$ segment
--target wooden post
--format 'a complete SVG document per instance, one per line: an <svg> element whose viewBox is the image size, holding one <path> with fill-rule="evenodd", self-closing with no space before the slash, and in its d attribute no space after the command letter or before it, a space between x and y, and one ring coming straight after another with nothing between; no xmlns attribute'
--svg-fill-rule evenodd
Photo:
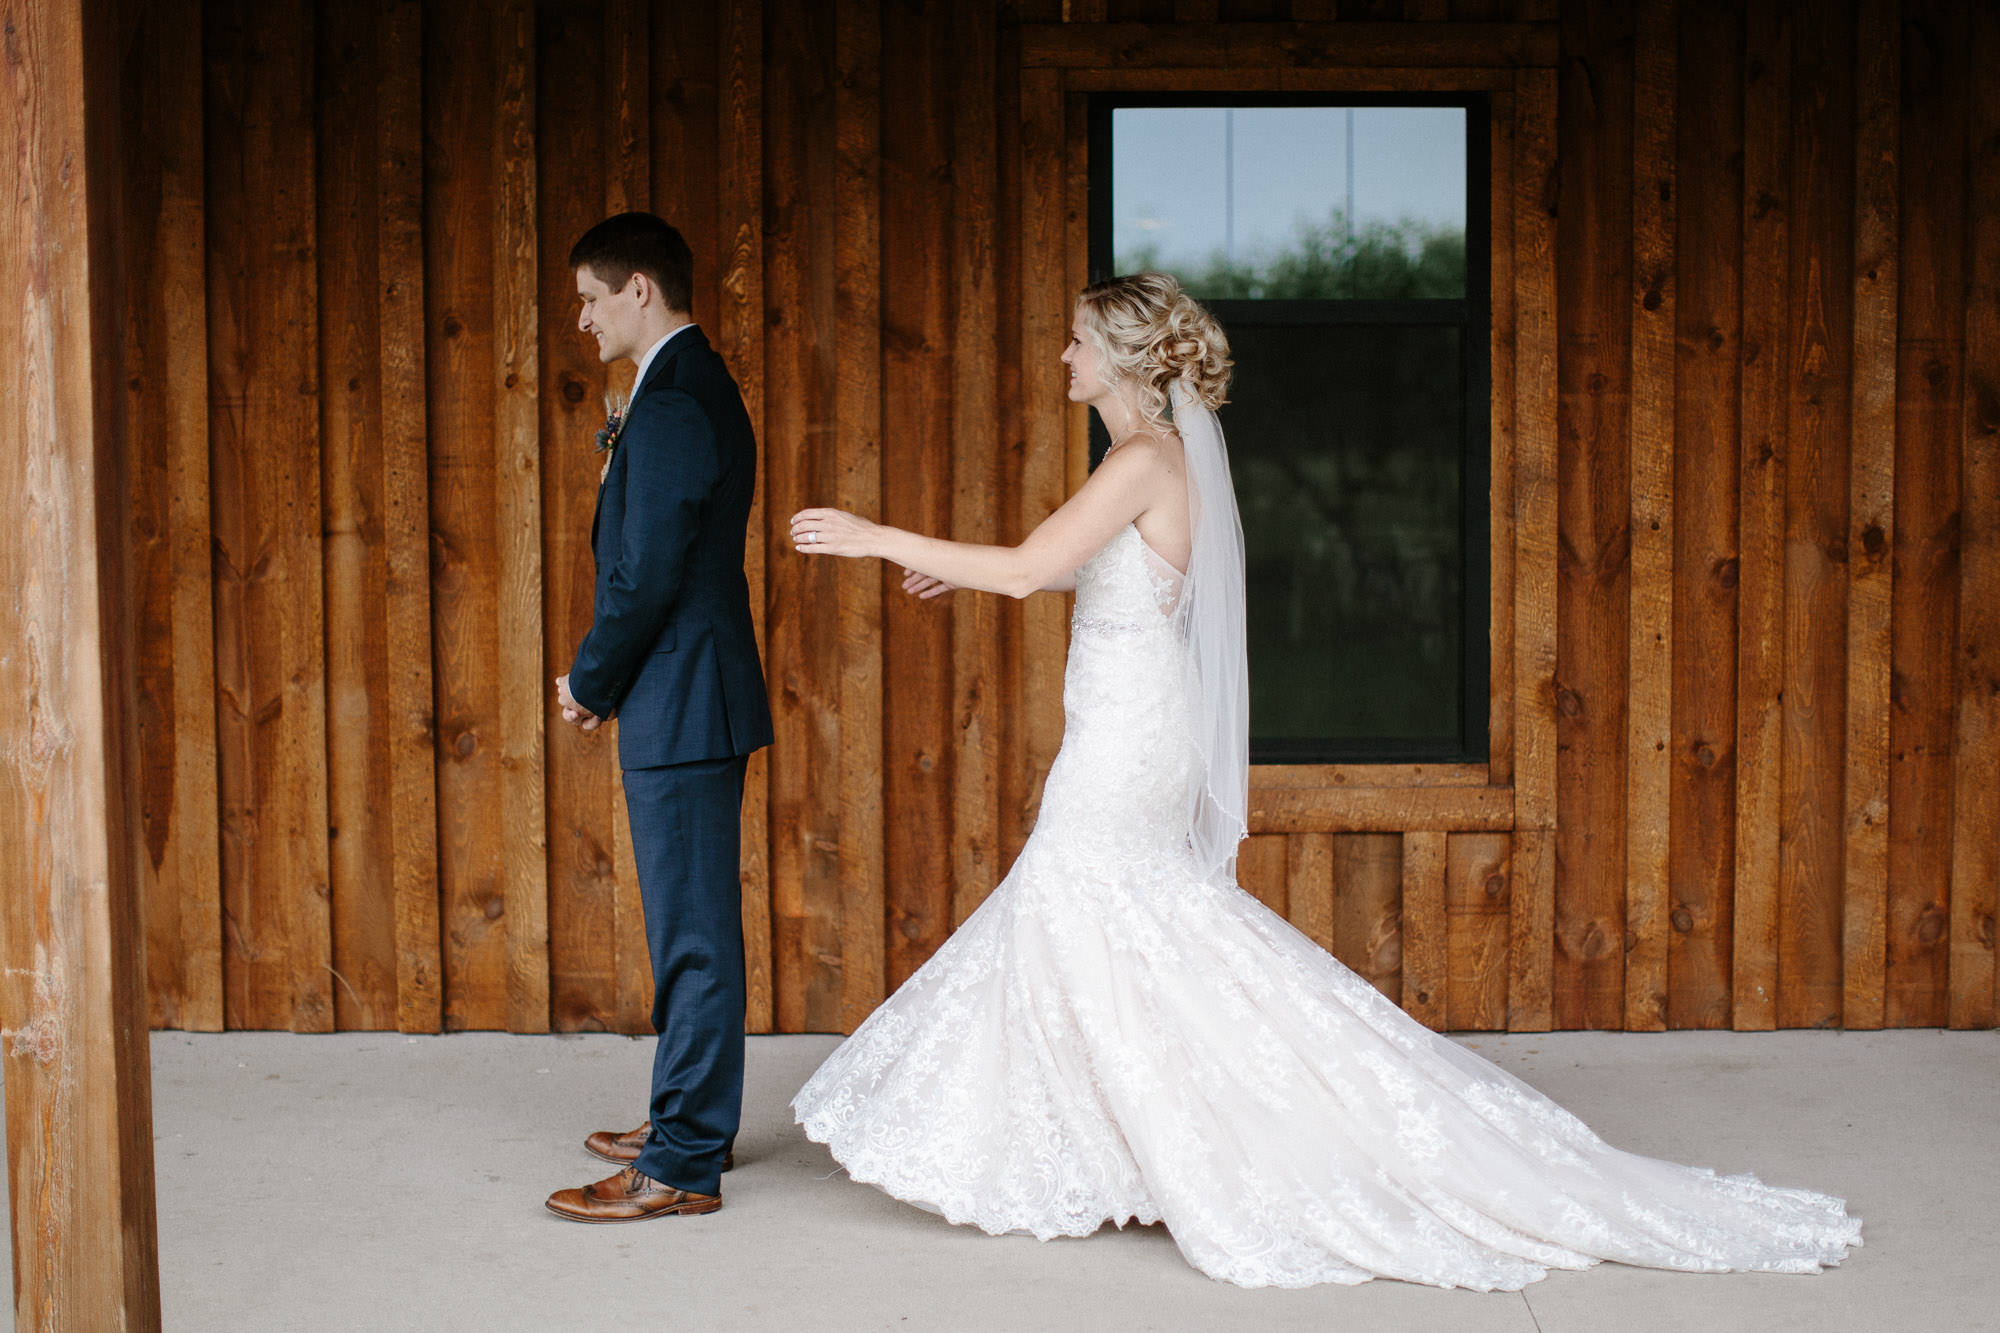
<svg viewBox="0 0 2000 1333"><path fill-rule="evenodd" d="M159 1313L140 875L125 832L136 813L136 682L124 478L118 215L120 56L129 33L113 5L16 0L5 13L8 58L0 68L10 116L1 192L0 282L18 302L0 330L0 482L16 508L0 542L0 686L12 702L0 749L0 1024L4 1050L17 1328L158 1329Z"/></svg>

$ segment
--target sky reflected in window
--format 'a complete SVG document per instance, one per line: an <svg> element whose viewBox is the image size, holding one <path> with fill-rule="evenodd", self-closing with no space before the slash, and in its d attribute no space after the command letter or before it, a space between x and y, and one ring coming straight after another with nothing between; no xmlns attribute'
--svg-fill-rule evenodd
<svg viewBox="0 0 2000 1333"><path fill-rule="evenodd" d="M1462 237L1466 219L1466 111L1459 107L1119 107L1112 112L1113 247L1119 271L1129 271L1141 259L1178 272L1216 264L1256 265L1298 248L1309 231L1348 237L1395 228L1413 248L1442 234Z"/></svg>

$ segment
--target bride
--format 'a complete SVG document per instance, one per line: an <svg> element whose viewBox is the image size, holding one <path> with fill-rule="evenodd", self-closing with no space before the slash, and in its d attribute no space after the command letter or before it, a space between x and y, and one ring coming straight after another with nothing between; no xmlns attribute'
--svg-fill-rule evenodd
<svg viewBox="0 0 2000 1333"><path fill-rule="evenodd" d="M833 509L801 510L790 527L799 552L895 561L918 596L956 588L1011 594L1076 589L1064 694L1066 729L1030 838L1005 879L957 932L822 1065L793 1100L799 1123L861 1182L987 1233L1084 1236L1106 1223L1164 1221L1187 1260L1209 1276L1247 1286L1358 1283L1379 1276L1449 1287L1505 1290L1602 1260L1693 1271L1816 1272L1862 1240L1841 1199L1620 1152L1527 1084L1418 1023L1234 883L1234 861L1247 810L1247 697L1242 534L1215 408L1223 403L1231 364L1223 330L1169 275L1147 272L1095 284L1080 295L1067 351L1070 399L1095 408L1113 443L1086 485L1015 548L957 543L897 530Z"/></svg>

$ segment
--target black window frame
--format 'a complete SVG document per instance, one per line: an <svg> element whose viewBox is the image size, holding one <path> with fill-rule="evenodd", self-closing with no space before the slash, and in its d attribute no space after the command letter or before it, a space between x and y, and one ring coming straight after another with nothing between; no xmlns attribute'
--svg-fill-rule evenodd
<svg viewBox="0 0 2000 1333"><path fill-rule="evenodd" d="M1113 276L1112 116L1118 109L1156 107L1456 107L1466 112L1466 291L1463 299L1204 300L1223 326L1342 325L1454 325L1460 328L1464 437L1460 504L1462 649L1460 656L1459 727L1455 741L1387 737L1302 740L1251 736L1251 764L1402 763L1485 763L1490 759L1491 435L1491 97L1483 92L1165 92L1094 92L1087 103L1088 270L1091 283ZM1109 443L1093 414L1089 462L1094 467Z"/></svg>

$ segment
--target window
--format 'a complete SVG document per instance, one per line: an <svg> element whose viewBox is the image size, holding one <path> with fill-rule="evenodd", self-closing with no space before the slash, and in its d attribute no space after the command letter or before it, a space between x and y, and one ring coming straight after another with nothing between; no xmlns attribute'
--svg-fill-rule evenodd
<svg viewBox="0 0 2000 1333"><path fill-rule="evenodd" d="M1487 757L1488 487L1487 105L1479 96L1343 98L1101 94L1091 109L1090 256L1092 279L1153 267L1172 272L1217 315L1230 337L1237 371L1223 414L1247 542L1253 762L1483 761ZM1093 464L1108 442L1093 422Z"/></svg>

